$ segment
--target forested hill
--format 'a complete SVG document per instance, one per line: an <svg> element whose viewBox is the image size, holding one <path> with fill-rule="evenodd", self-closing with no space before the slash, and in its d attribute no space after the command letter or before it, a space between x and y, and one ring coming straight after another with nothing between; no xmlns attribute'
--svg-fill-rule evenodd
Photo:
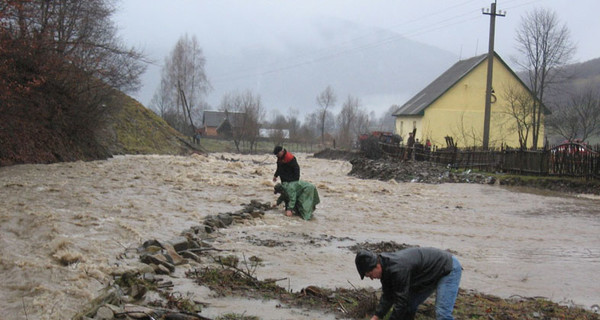
<svg viewBox="0 0 600 320"><path fill-rule="evenodd" d="M566 68L566 74L570 76L573 82L578 85L591 85L596 87L600 87L600 58L596 58L582 63L572 64Z"/></svg>

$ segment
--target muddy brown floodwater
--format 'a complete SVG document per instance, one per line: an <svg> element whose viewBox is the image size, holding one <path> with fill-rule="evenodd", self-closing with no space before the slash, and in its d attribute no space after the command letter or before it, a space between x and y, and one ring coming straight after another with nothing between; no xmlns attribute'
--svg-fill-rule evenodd
<svg viewBox="0 0 600 320"><path fill-rule="evenodd" d="M600 303L600 197L562 194L486 185L398 183L394 181L361 180L347 175L352 166L346 161L318 159L298 154L303 179L316 184L322 200L312 221L284 217L280 209L267 212L263 218L221 229L214 246L242 257L259 256L264 262L256 271L257 278L286 278L278 284L295 291L310 285L325 287L379 287L379 282L359 279L349 247L358 243L388 241L449 249L456 253L464 267L461 287L504 297L516 295L528 297L541 296L560 303L580 305L587 308ZM135 248L148 239L170 240L185 229L200 224L206 215L236 211L251 200L274 201L272 177L275 167L273 155L210 154L186 157L170 156L118 156L105 161L62 163L46 165L19 165L0 168L0 268L3 280L0 284L0 317L4 319L69 319L112 280L111 272L132 267L132 261L117 259L128 248ZM269 302L245 303L238 298L214 299L207 290L178 277L175 289L212 303L206 310L208 317L234 311L266 318L315 318L320 316L306 311L287 310Z"/></svg>

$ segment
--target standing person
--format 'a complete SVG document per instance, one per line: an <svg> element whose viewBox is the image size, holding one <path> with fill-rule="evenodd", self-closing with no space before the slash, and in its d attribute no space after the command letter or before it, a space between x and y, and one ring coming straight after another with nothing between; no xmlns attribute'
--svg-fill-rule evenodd
<svg viewBox="0 0 600 320"><path fill-rule="evenodd" d="M295 156L280 146L276 146L274 149L273 154L277 156L277 168L274 175L273 182L276 182L278 177L279 177L282 183L287 182L298 181L300 177L300 168L297 161Z"/></svg>
<svg viewBox="0 0 600 320"><path fill-rule="evenodd" d="M449 252L434 248L424 248L414 247L391 253L382 253L377 255L369 251L361 251L357 253L355 260L356 266L362 280L366 276L372 279L380 279L382 286L383 292L375 313L371 320L383 319L393 305L394 309L389 320L404 320L414 319L418 306L422 303L435 291L436 295L435 309L437 320L454 319L452 313L458 292L462 269L458 260Z"/></svg>
<svg viewBox="0 0 600 320"><path fill-rule="evenodd" d="M409 132L409 136L407 140L408 158L410 160L412 159L412 155L414 146L415 145L414 130L413 132Z"/></svg>

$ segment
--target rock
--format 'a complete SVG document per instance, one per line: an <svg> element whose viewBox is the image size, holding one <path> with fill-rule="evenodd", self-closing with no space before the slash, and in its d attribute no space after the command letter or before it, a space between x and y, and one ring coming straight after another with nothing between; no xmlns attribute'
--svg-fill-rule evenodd
<svg viewBox="0 0 600 320"><path fill-rule="evenodd" d="M157 264L152 264L153 267L156 274L161 274L166 275L171 273L172 271L163 265L162 264L156 265Z"/></svg>
<svg viewBox="0 0 600 320"><path fill-rule="evenodd" d="M165 267L166 268L171 272L175 271L175 266L167 260L167 259L164 255L160 254L153 255L145 254L140 257L141 261L147 264L153 264Z"/></svg>
<svg viewBox="0 0 600 320"><path fill-rule="evenodd" d="M147 319L149 315L153 315L155 313L153 309L146 307L136 305L126 304L124 307L124 314L129 317L136 319Z"/></svg>
<svg viewBox="0 0 600 320"><path fill-rule="evenodd" d="M131 291L129 294L134 300L138 300L142 298L146 293L148 291L147 287L144 286L139 284L133 284L135 285L131 286Z"/></svg>
<svg viewBox="0 0 600 320"><path fill-rule="evenodd" d="M205 218L204 223L205 226L209 226L211 229L211 231L209 233L219 228L224 228L225 226L221 220L217 217L213 215L210 215Z"/></svg>
<svg viewBox="0 0 600 320"><path fill-rule="evenodd" d="M231 215L226 213L222 213L217 215L218 218L221 222L224 228L225 227L231 225L233 221L233 219Z"/></svg>
<svg viewBox="0 0 600 320"><path fill-rule="evenodd" d="M153 254L161 251L163 248L160 246L151 245L151 246L146 247L145 250L147 252Z"/></svg>
<svg viewBox="0 0 600 320"><path fill-rule="evenodd" d="M175 249L171 244L165 243L164 246L166 251L166 255L169 261L173 263L175 266L183 264L187 262L184 258L179 255Z"/></svg>
<svg viewBox="0 0 600 320"><path fill-rule="evenodd" d="M261 211L254 211L249 214L253 217L251 218L259 218L263 217L265 213Z"/></svg>
<svg viewBox="0 0 600 320"><path fill-rule="evenodd" d="M194 253L190 251L184 251L182 252L181 253L182 257L187 258L185 259L190 259L199 263L201 262L201 260L200 256L199 256Z"/></svg>
<svg viewBox="0 0 600 320"><path fill-rule="evenodd" d="M172 239L167 242L169 244L173 247L175 251L179 252L187 250L190 248L190 242L188 238L184 237L179 237Z"/></svg>
<svg viewBox="0 0 600 320"><path fill-rule="evenodd" d="M151 246L157 246L162 248L162 246L160 242L158 240L154 239L153 240L149 240L145 241L142 245L143 248L147 248Z"/></svg>
<svg viewBox="0 0 600 320"><path fill-rule="evenodd" d="M109 320L114 318L114 314L112 310L109 308L105 306L100 306L102 307L99 307L93 319L100 320Z"/></svg>

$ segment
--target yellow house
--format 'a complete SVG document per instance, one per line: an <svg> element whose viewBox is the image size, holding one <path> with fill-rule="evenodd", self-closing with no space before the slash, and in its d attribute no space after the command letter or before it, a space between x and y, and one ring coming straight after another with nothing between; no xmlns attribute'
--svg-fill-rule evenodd
<svg viewBox="0 0 600 320"><path fill-rule="evenodd" d="M396 117L395 132L405 138L416 128L416 138L424 143L428 138L434 146L446 147L446 137L450 136L458 147L482 147L487 71L487 53L464 60L459 61L402 106L392 115ZM520 147L522 143L528 147L532 147L531 111L533 95L529 89L495 52L493 61L492 98L490 122L489 147L507 146L512 147ZM537 147L543 147L544 138L544 114L541 115L540 136ZM543 107L544 113L548 114L547 109Z"/></svg>

